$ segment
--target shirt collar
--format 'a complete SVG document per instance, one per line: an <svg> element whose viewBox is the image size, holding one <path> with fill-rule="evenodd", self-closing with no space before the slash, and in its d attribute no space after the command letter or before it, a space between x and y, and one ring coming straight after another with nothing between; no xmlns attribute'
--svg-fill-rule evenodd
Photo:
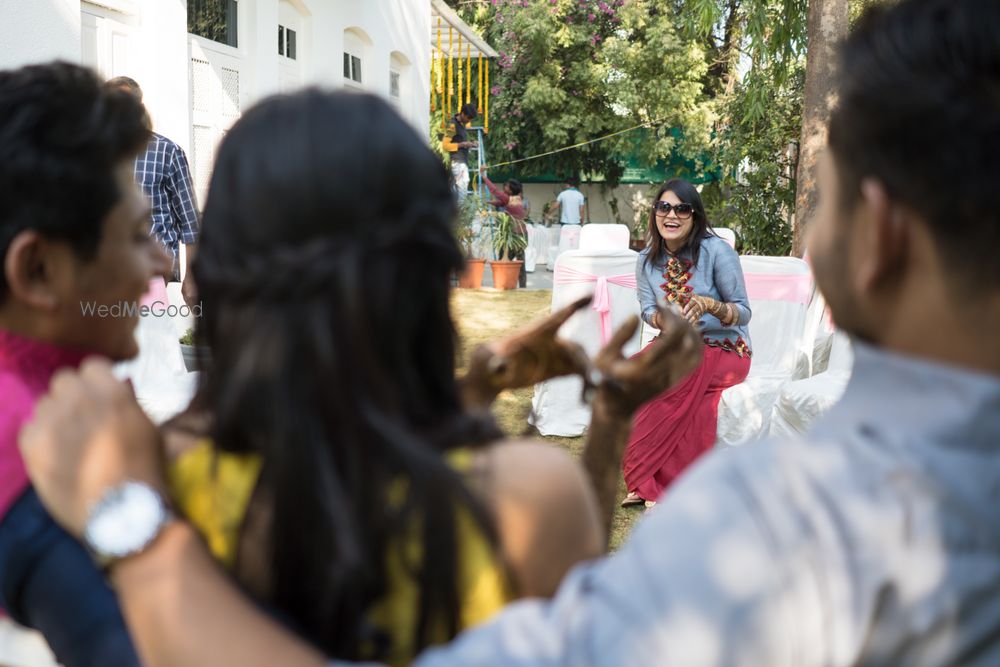
<svg viewBox="0 0 1000 667"><path fill-rule="evenodd" d="M52 343L31 338L0 329L0 371L9 370L15 373L31 384L46 388L53 374L61 368L77 368L88 353L72 348L56 345Z"/></svg>
<svg viewBox="0 0 1000 667"><path fill-rule="evenodd" d="M968 447L998 447L1000 433L1000 376L900 354L853 339L854 369L843 398L817 425L817 431L841 430L846 426L871 429L878 432L889 431L922 440L928 439Z"/></svg>

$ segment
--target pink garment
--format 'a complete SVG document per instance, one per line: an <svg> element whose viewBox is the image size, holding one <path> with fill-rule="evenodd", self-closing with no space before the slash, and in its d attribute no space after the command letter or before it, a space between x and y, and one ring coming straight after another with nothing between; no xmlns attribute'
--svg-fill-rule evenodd
<svg viewBox="0 0 1000 667"><path fill-rule="evenodd" d="M674 387L641 406L633 418L633 428L623 461L623 472L628 492L636 492L644 500L657 500L666 488L690 465L713 446L717 433L718 407L722 391L743 381L749 372L751 359L717 347L706 346L702 363L687 377Z"/></svg>
<svg viewBox="0 0 1000 667"><path fill-rule="evenodd" d="M511 196L506 193L502 188L497 186L484 174L482 177L484 183L495 199L489 202L492 206L503 207L518 223L523 222L526 217L526 212L524 208L523 201L520 197L518 198L521 203L511 202Z"/></svg>
<svg viewBox="0 0 1000 667"><path fill-rule="evenodd" d="M18 449L17 438L21 428L32 416L34 407L40 397L47 391L50 379L59 368L77 368L87 354L0 330L0 520L30 484Z"/></svg>
<svg viewBox="0 0 1000 667"><path fill-rule="evenodd" d="M637 287L636 277L634 273L611 276L594 275L562 265L557 265L554 277L555 284L576 284L592 282L596 283L594 295L591 304L591 308L600 315L601 337L602 346L609 341L612 333L611 310L611 301L608 283L633 289Z"/></svg>

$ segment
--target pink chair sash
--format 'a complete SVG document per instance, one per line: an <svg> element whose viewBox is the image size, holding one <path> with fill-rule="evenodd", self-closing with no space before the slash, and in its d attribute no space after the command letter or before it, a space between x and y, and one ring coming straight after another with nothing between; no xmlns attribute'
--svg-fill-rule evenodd
<svg viewBox="0 0 1000 667"><path fill-rule="evenodd" d="M139 305L150 306L154 303L159 302L164 308L169 304L166 286L162 277L157 276L151 279L147 292L143 296Z"/></svg>
<svg viewBox="0 0 1000 667"><path fill-rule="evenodd" d="M559 284L580 284L592 282L596 283L595 290L591 305L591 309L598 313L600 320L602 345L607 343L611 336L612 331L611 316L611 301L608 283L633 289L637 287L635 274L625 274L612 276L594 275L564 266L557 266L554 275L554 283Z"/></svg>
<svg viewBox="0 0 1000 667"><path fill-rule="evenodd" d="M805 305L810 302L813 291L813 283L811 275L806 274L792 275L783 275L752 273L744 273L748 297L752 300L764 300L783 301Z"/></svg>

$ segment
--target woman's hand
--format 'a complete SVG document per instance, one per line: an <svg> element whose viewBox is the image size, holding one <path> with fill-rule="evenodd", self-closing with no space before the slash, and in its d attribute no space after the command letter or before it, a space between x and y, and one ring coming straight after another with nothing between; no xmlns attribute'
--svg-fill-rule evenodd
<svg viewBox="0 0 1000 667"><path fill-rule="evenodd" d="M92 359L84 362L79 371L59 371L51 382L49 394L38 403L33 419L21 432L19 440L22 455L36 491L51 514L68 531L78 537L82 535L90 510L107 489L126 480L140 481L159 489L164 488L160 439L156 429L139 406L129 388L112 375L110 362Z"/></svg>
<svg viewBox="0 0 1000 667"><path fill-rule="evenodd" d="M695 369L701 361L703 344L699 333L680 316L661 307L654 316L654 321L659 325L660 335L642 353L626 359L622 353L622 349L640 325L637 317L620 326L609 342L594 359L594 365L599 375L598 400L605 402L614 412L630 416L640 405L673 386Z"/></svg>
<svg viewBox="0 0 1000 667"><path fill-rule="evenodd" d="M588 357L580 345L557 337L559 328L576 312L590 303L591 297L583 297L537 323L509 337L493 343L478 346L471 355L468 372L460 381L465 405L469 408L486 408L502 390L529 386L558 376L576 374L586 377L590 367Z"/></svg>
<svg viewBox="0 0 1000 667"><path fill-rule="evenodd" d="M714 301L711 298L698 295L691 295L689 302L682 308L682 313L689 323L696 325L704 314L708 311L709 302Z"/></svg>
<svg viewBox="0 0 1000 667"><path fill-rule="evenodd" d="M479 173L482 175L485 175L487 171L487 169L485 165L481 165L479 169Z"/></svg>
<svg viewBox="0 0 1000 667"><path fill-rule="evenodd" d="M698 295L692 295L689 302L682 311L684 315L692 324L696 324L705 313L715 316L723 325L732 326L738 319L738 313L734 305L721 302L710 297Z"/></svg>

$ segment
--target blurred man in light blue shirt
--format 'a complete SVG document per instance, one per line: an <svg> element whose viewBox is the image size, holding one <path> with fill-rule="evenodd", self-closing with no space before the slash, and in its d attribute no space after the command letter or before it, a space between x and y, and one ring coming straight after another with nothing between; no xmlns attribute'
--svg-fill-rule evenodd
<svg viewBox="0 0 1000 667"><path fill-rule="evenodd" d="M560 224L565 225L580 225L585 217L585 197L578 189L575 179L569 179L564 185L564 190L557 196L556 203L560 210Z"/></svg>

